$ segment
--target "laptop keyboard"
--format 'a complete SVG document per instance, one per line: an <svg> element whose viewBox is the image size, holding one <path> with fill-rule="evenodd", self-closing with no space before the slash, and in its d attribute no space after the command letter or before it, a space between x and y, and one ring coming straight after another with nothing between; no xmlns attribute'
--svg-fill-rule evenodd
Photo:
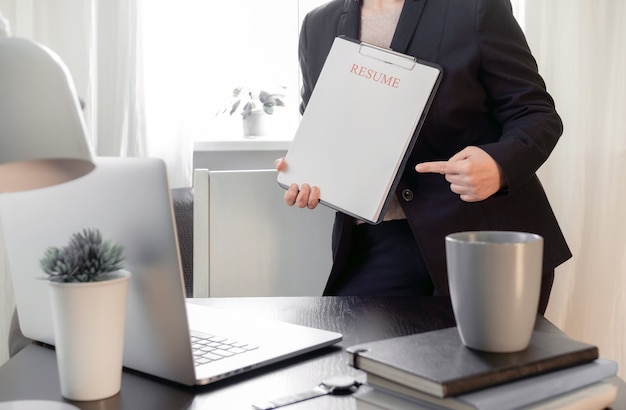
<svg viewBox="0 0 626 410"><path fill-rule="evenodd" d="M254 350L258 348L258 346L216 335L203 334L194 332L191 335L192 352L194 357L194 362L196 366L203 365Z"/></svg>

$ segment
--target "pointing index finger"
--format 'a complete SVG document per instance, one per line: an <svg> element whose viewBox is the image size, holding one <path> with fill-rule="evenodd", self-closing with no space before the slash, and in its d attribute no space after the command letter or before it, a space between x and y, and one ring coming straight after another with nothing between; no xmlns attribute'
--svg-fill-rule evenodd
<svg viewBox="0 0 626 410"><path fill-rule="evenodd" d="M434 161L428 162L420 163L416 165L415 170L420 173L438 173L443 175L446 174L448 163L448 161Z"/></svg>

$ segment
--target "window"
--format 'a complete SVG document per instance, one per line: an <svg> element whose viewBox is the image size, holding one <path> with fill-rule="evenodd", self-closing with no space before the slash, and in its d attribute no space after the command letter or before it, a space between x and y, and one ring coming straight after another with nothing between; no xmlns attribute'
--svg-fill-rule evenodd
<svg viewBox="0 0 626 410"><path fill-rule="evenodd" d="M233 89L239 86L258 88L286 86L286 108L283 117L287 124L286 130L295 130L299 116L299 69L297 56L298 34L302 19L306 13L327 0L236 0L216 3L200 0L180 0L176 2L161 0L150 0L143 4L141 27L142 37L144 80L146 104L146 120L149 136L157 128L170 131L170 135L178 135L183 128L185 133L194 135L193 139L241 137L241 122L239 116L215 116L217 112L229 105Z"/></svg>

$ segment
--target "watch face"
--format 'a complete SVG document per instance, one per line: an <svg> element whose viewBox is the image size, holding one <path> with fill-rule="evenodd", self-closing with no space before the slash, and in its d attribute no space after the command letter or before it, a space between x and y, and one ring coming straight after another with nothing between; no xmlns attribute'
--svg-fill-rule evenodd
<svg viewBox="0 0 626 410"><path fill-rule="evenodd" d="M330 389L331 394L347 394L353 392L358 385L359 385L353 377L347 376L335 376L324 379L321 384Z"/></svg>

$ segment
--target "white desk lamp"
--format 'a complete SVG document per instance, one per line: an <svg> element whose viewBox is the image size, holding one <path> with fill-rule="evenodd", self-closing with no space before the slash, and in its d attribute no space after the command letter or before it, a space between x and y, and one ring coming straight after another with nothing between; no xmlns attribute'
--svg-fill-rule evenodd
<svg viewBox="0 0 626 410"><path fill-rule="evenodd" d="M0 38L0 193L21 191L46 187L69 181L89 173L94 167L91 151L86 136L86 128L75 88L69 72L59 57L47 48L22 38Z"/></svg>
<svg viewBox="0 0 626 410"><path fill-rule="evenodd" d="M94 169L91 152L86 136L86 130L76 91L69 72L59 57L47 48L25 39L9 37L0 39L0 194L42 188L79 178ZM77 409L77 407L55 402L46 402L48 406L61 409ZM0 257L3 252L2 239L0 234Z"/></svg>

